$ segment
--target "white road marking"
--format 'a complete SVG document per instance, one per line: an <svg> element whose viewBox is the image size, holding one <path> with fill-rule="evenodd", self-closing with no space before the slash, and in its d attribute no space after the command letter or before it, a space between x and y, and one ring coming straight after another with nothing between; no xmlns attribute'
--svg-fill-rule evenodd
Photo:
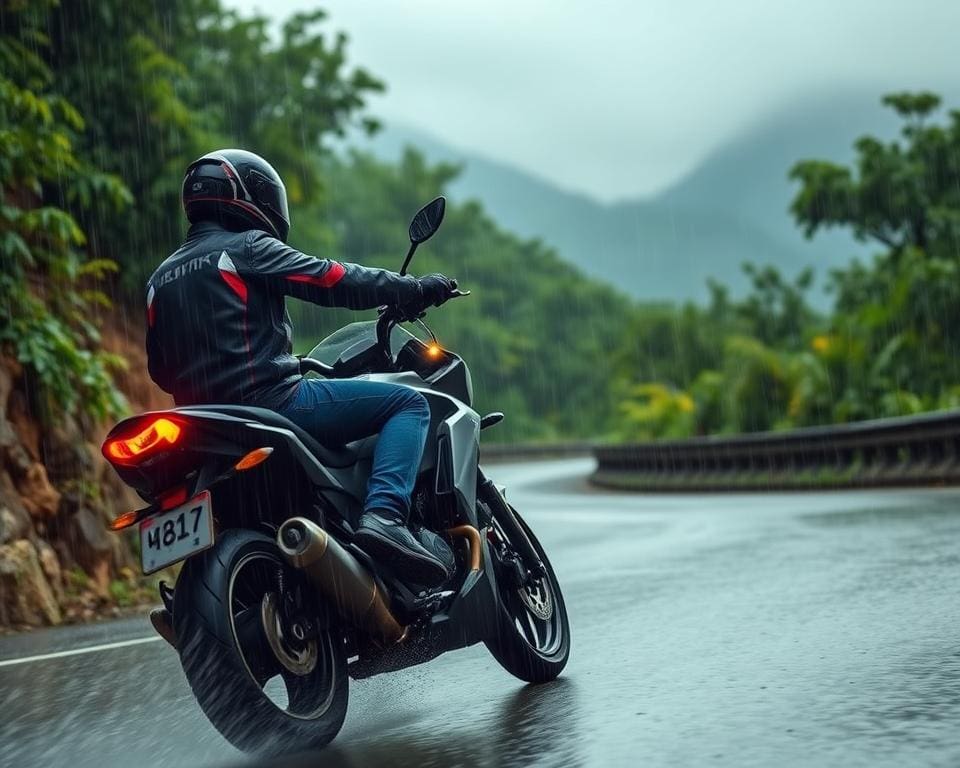
<svg viewBox="0 0 960 768"><path fill-rule="evenodd" d="M0 667L11 666L52 659L61 658L115 649L130 646L154 642L162 640L160 636L153 636L115 642L61 651L38 655L4 660L0 660Z"/></svg>

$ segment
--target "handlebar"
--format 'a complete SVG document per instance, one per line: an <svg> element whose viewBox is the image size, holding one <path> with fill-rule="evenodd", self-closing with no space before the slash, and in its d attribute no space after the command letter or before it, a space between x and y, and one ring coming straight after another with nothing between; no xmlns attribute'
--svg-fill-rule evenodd
<svg viewBox="0 0 960 768"><path fill-rule="evenodd" d="M380 313L377 321L376 332L378 345L386 358L392 362L392 353L390 345L390 334L394 326L402 322L408 322L422 318L425 314L425 310L421 310L415 317L408 316L400 306L385 306L380 308ZM450 293L450 299L469 296L471 292L455 288Z"/></svg>

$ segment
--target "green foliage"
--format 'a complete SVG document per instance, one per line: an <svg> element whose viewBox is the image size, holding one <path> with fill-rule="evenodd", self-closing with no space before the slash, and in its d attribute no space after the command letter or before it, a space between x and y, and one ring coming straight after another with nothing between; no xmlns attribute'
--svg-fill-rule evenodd
<svg viewBox="0 0 960 768"><path fill-rule="evenodd" d="M96 315L119 285L123 299L140 305L143 280L178 243L185 227L178 200L183 168L195 157L219 145L241 146L269 157L287 181L293 216L292 243L309 253L395 269L406 247L405 223L421 203L443 192L459 172L453 165L430 165L413 150L392 166L361 154L333 155L328 145L353 125L372 132L377 123L363 112L366 98L384 85L363 69L347 66L347 36L330 31L323 11L296 14L274 29L263 16L242 16L214 0L42 0L4 3L0 15L0 341L34 376L47 414L68 410L100 418L123 407L108 374L120 361L98 351ZM883 99L904 121L895 141L861 137L851 167L814 159L797 163L789 173L799 186L790 211L808 236L839 226L883 248L873 260L831 272L835 311L821 317L806 302L813 271L789 279L770 267L743 265L752 289L736 301L722 285L712 282L707 306L632 305L614 290L587 279L540 242L523 240L501 230L475 202L449 206L443 229L417 254L414 271L451 273L475 294L430 315L442 342L464 354L472 366L480 408L509 412L497 439L543 439L610 434L634 438L759 430L900 414L960 404L960 111L937 122L940 98L930 93L898 93ZM295 306L300 350L355 315Z"/></svg>
<svg viewBox="0 0 960 768"><path fill-rule="evenodd" d="M695 410L693 432L698 435L722 432L726 422L725 399L726 384L723 375L717 371L707 369L700 372L689 388L689 392L694 402Z"/></svg>
<svg viewBox="0 0 960 768"><path fill-rule="evenodd" d="M721 363L724 329L731 322L724 292L714 294L713 322L708 321L702 309L690 304L678 309L670 305L642 305L632 312L623 330L622 339L613 358L615 376L628 384L639 381L660 382L672 387L683 388L689 386L702 369L718 367Z"/></svg>
<svg viewBox="0 0 960 768"><path fill-rule="evenodd" d="M100 167L123 176L137 203L121 217L95 205L83 222L94 235L91 245L96 254L112 255L121 265L121 284L126 298L140 302L144 282L159 261L177 247L185 226L178 202L185 165L201 154L221 146L240 146L268 157L285 179L292 206L318 201L324 188L314 158L331 136L340 136L353 121L372 131L375 121L356 117L368 94L382 89L381 83L361 68L347 68L345 35L325 32L323 11L295 14L282 24L276 40L266 16L243 17L224 8L218 0L186 0L174 3L157 3L152 0L65 0L49 18L54 37L50 61L60 87L71 96L89 124L82 147ZM313 228L317 238L330 242L322 226Z"/></svg>
<svg viewBox="0 0 960 768"><path fill-rule="evenodd" d="M727 340L723 372L727 390L727 421L738 431L763 431L784 426L781 415L786 413L791 397L790 384L786 362L782 355L753 338L734 336Z"/></svg>
<svg viewBox="0 0 960 768"><path fill-rule="evenodd" d="M448 204L442 230L418 251L411 268L417 275L439 270L458 278L473 294L430 313L429 321L443 343L465 357L471 368L480 410L504 410L509 416L497 429L496 440L538 439L597 434L611 426L616 412L607 393L610 353L621 338L629 304L614 291L584 277L537 241L523 241L499 229L475 202L458 205ZM322 171L331 189L323 205L302 212L302 218L325 220L337 235L331 254L368 265L397 269L408 246L406 224L422 203L443 192L458 170L450 165L429 166L420 154L410 150L397 165L389 165L362 154L323 159ZM320 312L306 304L293 307L296 326L306 348L352 316L348 313Z"/></svg>
<svg viewBox="0 0 960 768"><path fill-rule="evenodd" d="M626 439L635 440L648 440L654 438L680 438L690 436L694 432L696 406L692 397L684 392L671 389L661 384L639 384L633 386L621 406L621 418L618 435Z"/></svg>
<svg viewBox="0 0 960 768"><path fill-rule="evenodd" d="M90 168L73 149L85 123L74 107L52 89L53 75L38 53L47 45L43 18L51 3L9 4L0 17L0 60L4 64L0 78L0 183L3 198L0 215L0 343L27 367L28 374L36 380L39 410L49 418L58 412L80 412L100 418L120 412L123 404L110 379L109 368L119 363L114 357L96 350L99 335L90 313L94 305L103 305L107 298L95 286L115 265L107 259L87 260L86 237L70 210L85 204L89 190L95 189L102 204L117 212L130 202L130 194L118 179Z"/></svg>
<svg viewBox="0 0 960 768"><path fill-rule="evenodd" d="M19 285L37 275L75 281L74 293L47 294L48 281L39 287L35 304L14 304L7 336L39 375L47 376L50 393L65 408L83 407L98 415L117 407L106 372L113 359L90 352L97 339L88 308L107 303L108 288L139 307L145 278L178 243L185 227L178 199L183 170L193 158L217 146L240 146L267 156L286 180L294 222L291 241L306 252L395 269L406 248L406 221L422 203L443 191L459 170L447 165L430 166L414 151L394 166L360 155L334 157L326 145L353 125L372 132L377 123L363 114L364 99L384 86L363 69L347 66L345 34L331 33L322 10L293 15L275 30L264 16L246 17L225 9L219 0L190 0L158 4L151 0L65 0L31 9L35 30L49 30L52 43L32 55L44 86L10 118L22 141L45 137L36 124L57 124L49 139L58 155L41 146L34 154L50 166L34 173L40 186L53 181L59 204L31 206L3 235L6 252L17 255L20 272L4 278ZM629 303L612 290L587 280L539 242L523 241L499 229L475 202L449 207L442 232L417 256L416 272L443 271L458 276L475 294L431 316L442 341L469 358L481 409L503 409L511 415L496 435L501 440L595 434L614 424L616 411L607 392L606 369L626 321ZM350 312L296 308L300 349L353 317ZM24 27L7 36L11 46L30 38ZM63 380L51 375L66 366L83 373ZM29 189L31 176L18 170L16 186ZM44 303L69 302L61 311L47 312ZM63 258L37 260L54 248ZM69 93L73 106L48 94ZM19 50L9 49L5 60L18 62ZM4 155L13 164L24 154L10 151ZM47 251L38 251L42 229ZM77 344L76 333L91 345ZM63 167L73 170L65 182Z"/></svg>
<svg viewBox="0 0 960 768"><path fill-rule="evenodd" d="M90 588L90 578L80 567L75 567L65 572L65 588L68 595L75 596Z"/></svg>
<svg viewBox="0 0 960 768"><path fill-rule="evenodd" d="M382 87L362 69L346 70L344 35L329 39L317 28L323 13L298 14L284 24L279 42L272 42L265 17L243 19L214 0L197 0L159 5L149 0L50 1L4 4L0 43L0 179L5 197L0 212L0 301L3 313L0 341L22 361L40 386L39 410L49 416L60 410L101 418L122 411L124 401L112 386L109 370L123 361L99 351L94 309L108 306L117 270L125 297L140 303L144 279L176 245L185 226L179 208L179 186L186 163L214 146L234 143L269 155L291 182L291 199L318 199L321 182L314 158L325 136L341 134L366 93Z"/></svg>
<svg viewBox="0 0 960 768"><path fill-rule="evenodd" d="M134 603L134 598L130 586L124 581L116 579L110 582L109 587L109 593L114 602L120 607L128 607Z"/></svg>
<svg viewBox="0 0 960 768"><path fill-rule="evenodd" d="M744 330L764 344L784 349L796 350L802 347L805 336L818 319L806 302L805 294L812 287L813 269L805 269L791 282L787 282L775 268L768 266L761 268L747 262L743 267L745 274L751 279L752 291L735 310Z"/></svg>
<svg viewBox="0 0 960 768"><path fill-rule="evenodd" d="M773 269L745 265L753 291L741 302L731 302L722 286L711 285L713 299L709 308L660 309L656 326L645 316L640 325L651 330L659 342L632 349L620 363L620 375L640 372L633 380L665 379L675 386L687 387L696 405L695 432L760 430L903 415L960 404L960 141L960 112L951 112L947 124L931 122L941 100L930 93L898 93L882 99L905 120L899 140L885 143L867 135L856 142L857 158L852 168L817 160L799 162L790 175L801 184L790 209L809 237L827 227L848 227L862 240L872 240L885 248L869 265L857 262L830 275L836 304L831 317L817 317L804 300L813 273L806 271L789 283ZM658 434L672 434L677 427L669 420ZM677 421L684 430L690 425L685 416ZM663 342L672 328L674 345ZM722 348L722 353L701 351L706 347Z"/></svg>
<svg viewBox="0 0 960 768"><path fill-rule="evenodd" d="M215 116L216 124L229 127L230 141L268 156L284 177L290 202L294 206L317 199L324 188L314 157L328 137L341 136L363 106L367 94L384 90L382 83L362 68L346 71L346 35L342 32L329 37L321 30L327 13L318 10L293 15L281 25L279 44L272 44L268 18L260 16L244 19L224 10L212 17L193 58L192 70L197 81L203 84L202 105ZM368 130L376 128L376 121L365 117L360 124Z"/></svg>
<svg viewBox="0 0 960 768"><path fill-rule="evenodd" d="M934 255L955 255L960 223L960 112L951 112L948 125L929 124L927 120L940 104L940 98L929 93L887 95L883 101L905 119L900 140L885 143L868 135L855 143L858 157L853 169L824 161L808 160L796 164L789 174L802 185L790 209L809 237L821 229L835 226L848 227L862 240L871 239L887 247L894 258L912 246Z"/></svg>
<svg viewBox="0 0 960 768"><path fill-rule="evenodd" d="M858 204L852 215L834 216L838 222L859 232L881 232L877 240L888 247L869 266L857 263L832 275L836 306L830 329L844 355L830 355L827 361L833 385L841 394L833 415L838 418L899 415L935 408L950 402L960 377L960 281L960 112L951 112L947 125L929 122L940 101L934 94L892 94L883 100L905 119L900 139L886 144L866 136L858 141L858 174L850 173L851 187ZM794 211L799 221L814 232L817 224L795 201ZM796 200L817 194L817 185L805 185Z"/></svg>

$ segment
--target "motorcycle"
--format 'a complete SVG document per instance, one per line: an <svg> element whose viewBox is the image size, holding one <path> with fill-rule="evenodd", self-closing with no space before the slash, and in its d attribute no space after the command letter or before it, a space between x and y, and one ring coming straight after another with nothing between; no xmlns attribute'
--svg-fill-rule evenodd
<svg viewBox="0 0 960 768"><path fill-rule="evenodd" d="M498 411L481 417L472 409L473 393L469 368L457 354L440 346L421 316L411 318L399 307L382 307L376 320L348 324L319 343L300 363L303 375L337 378L358 377L410 386L425 395L431 411L429 435L412 500L411 525L440 533L456 555L456 572L441 586L424 587L374 560L354 543L377 436L342 445L325 445L276 412L256 407L208 404L144 413L121 421L109 433L101 450L123 481L136 490L148 506L119 516L110 526L117 531L137 526L144 574L184 561L173 591L161 583L161 596L172 620L173 640L187 680L203 712L224 737L241 750L262 754L319 749L339 733L348 707L348 681L403 669L482 641L505 670L530 684L554 680L567 664L570 648L569 622L561 590L543 547L499 486L487 478L480 465L480 433L504 419ZM416 249L439 229L446 205L441 196L418 211L409 227L410 246L401 270L404 274ZM403 326L417 322L431 338L423 340Z"/></svg>

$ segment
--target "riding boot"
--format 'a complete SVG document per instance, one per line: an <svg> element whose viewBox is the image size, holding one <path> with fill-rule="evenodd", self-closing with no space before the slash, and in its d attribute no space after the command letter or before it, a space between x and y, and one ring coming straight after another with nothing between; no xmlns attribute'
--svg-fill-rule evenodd
<svg viewBox="0 0 960 768"><path fill-rule="evenodd" d="M388 509L370 509L362 517L353 541L377 561L386 565L395 571L397 575L424 586L438 586L448 579L454 571L452 551L446 546L449 558L441 558L434 552L440 550L432 537L416 537L401 517Z"/></svg>

